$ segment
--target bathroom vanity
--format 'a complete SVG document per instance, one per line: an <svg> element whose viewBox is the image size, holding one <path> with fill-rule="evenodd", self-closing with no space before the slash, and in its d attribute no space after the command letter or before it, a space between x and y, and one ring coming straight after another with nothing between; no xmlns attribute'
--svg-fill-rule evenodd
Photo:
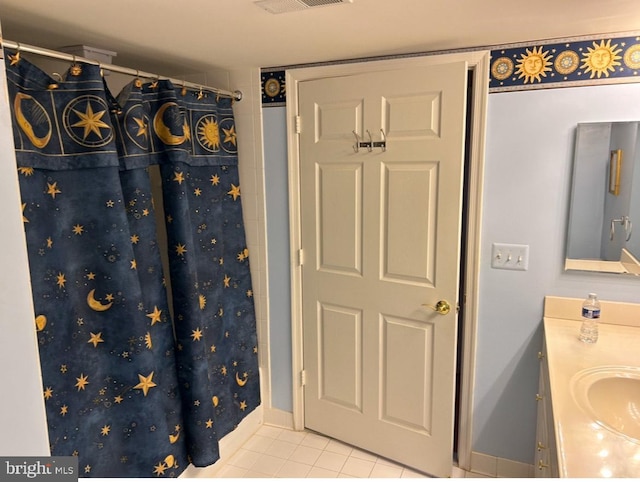
<svg viewBox="0 0 640 482"><path fill-rule="evenodd" d="M544 345L538 356L541 363L538 395L538 417L536 438L535 471L537 477L557 477L590 478L597 477L640 478L640 304L601 301L601 313L598 342L594 344L583 343L578 339L582 299L565 298L546 296L544 312Z"/></svg>

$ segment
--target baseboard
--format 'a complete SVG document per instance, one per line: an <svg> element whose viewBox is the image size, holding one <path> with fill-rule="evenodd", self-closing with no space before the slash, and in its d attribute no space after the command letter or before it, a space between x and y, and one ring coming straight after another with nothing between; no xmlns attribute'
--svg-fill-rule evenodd
<svg viewBox="0 0 640 482"><path fill-rule="evenodd" d="M218 471L244 444L258 429L264 422L264 410L262 406L258 406L255 410L245 417L235 430L224 437L219 441L220 458L212 465L205 467L196 467L190 464L179 478L210 478L215 476Z"/></svg>
<svg viewBox="0 0 640 482"><path fill-rule="evenodd" d="M471 463L470 472L475 473L491 477L508 478L530 478L534 477L534 467L533 465L493 456L475 452L471 452Z"/></svg>
<svg viewBox="0 0 640 482"><path fill-rule="evenodd" d="M264 423L268 425L279 427L291 430L294 430L294 424L293 413L291 412L273 408L268 408L264 410Z"/></svg>

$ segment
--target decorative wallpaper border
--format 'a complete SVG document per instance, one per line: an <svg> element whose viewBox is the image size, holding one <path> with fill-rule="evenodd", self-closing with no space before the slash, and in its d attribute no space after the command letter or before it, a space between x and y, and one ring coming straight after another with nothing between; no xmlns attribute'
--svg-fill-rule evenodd
<svg viewBox="0 0 640 482"><path fill-rule="evenodd" d="M582 85L593 85L601 83L632 82L640 82L640 36L632 36L619 38L605 37L586 40L580 39L548 44L541 43L513 48L504 48L491 51L491 62L489 91L494 92Z"/></svg>
<svg viewBox="0 0 640 482"><path fill-rule="evenodd" d="M270 106L281 106L286 105L286 95L285 70L269 71L262 70L261 75L262 101L263 107Z"/></svg>
<svg viewBox="0 0 640 482"><path fill-rule="evenodd" d="M489 93L509 91L618 83L640 82L640 32L621 37L605 36L591 36L531 43L513 44L491 49L491 59ZM261 69L262 107L286 105L285 68ZM412 56L441 54L446 52L412 54Z"/></svg>

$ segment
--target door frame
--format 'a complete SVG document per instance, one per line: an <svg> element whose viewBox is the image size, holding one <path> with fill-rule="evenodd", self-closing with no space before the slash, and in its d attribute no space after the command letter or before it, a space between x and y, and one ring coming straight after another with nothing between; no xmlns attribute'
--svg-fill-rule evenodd
<svg viewBox="0 0 640 482"><path fill-rule="evenodd" d="M468 193L468 216L466 228L466 250L460 255L465 257L466 271L460 275L464 277L465 293L459 293L460 303L464 303L461 319L462 333L462 360L460 369L461 379L457 437L458 466L465 470L471 470L473 391L475 376L475 358L480 261L480 247L486 121L489 79L490 50L475 51L339 64L305 67L287 70L285 80L287 88L286 108L287 122L289 224L290 246L292 339L293 415L294 430L304 430L304 390L302 377L303 363L302 286L302 263L299 154L299 143L296 120L299 112L298 86L300 82L325 78L432 65L440 63L467 61L469 70L474 70L474 78L469 116L467 123L470 127L471 139L466 139L469 144L469 178L464 182Z"/></svg>

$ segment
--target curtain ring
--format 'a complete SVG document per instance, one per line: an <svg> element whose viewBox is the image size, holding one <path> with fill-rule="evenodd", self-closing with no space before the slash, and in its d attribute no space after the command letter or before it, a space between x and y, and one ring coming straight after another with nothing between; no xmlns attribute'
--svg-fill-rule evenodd
<svg viewBox="0 0 640 482"><path fill-rule="evenodd" d="M51 73L51 77L59 82L63 82L64 79L63 79L62 75L56 72ZM47 87L48 90L54 90L58 88L59 84L55 82L51 82Z"/></svg>
<svg viewBox="0 0 640 482"><path fill-rule="evenodd" d="M187 93L186 82L183 78L181 93L182 96L185 96Z"/></svg>
<svg viewBox="0 0 640 482"><path fill-rule="evenodd" d="M79 76L82 72L82 68L79 64L78 66L76 55L72 55L73 62L70 68L70 74L73 76Z"/></svg>
<svg viewBox="0 0 640 482"><path fill-rule="evenodd" d="M9 55L10 62L10 66L16 65L20 60L20 51L21 47L19 42L16 42L16 52L13 56Z"/></svg>
<svg viewBox="0 0 640 482"><path fill-rule="evenodd" d="M134 86L139 89L143 86L142 81L139 76L139 70L136 70L136 78L134 81Z"/></svg>

